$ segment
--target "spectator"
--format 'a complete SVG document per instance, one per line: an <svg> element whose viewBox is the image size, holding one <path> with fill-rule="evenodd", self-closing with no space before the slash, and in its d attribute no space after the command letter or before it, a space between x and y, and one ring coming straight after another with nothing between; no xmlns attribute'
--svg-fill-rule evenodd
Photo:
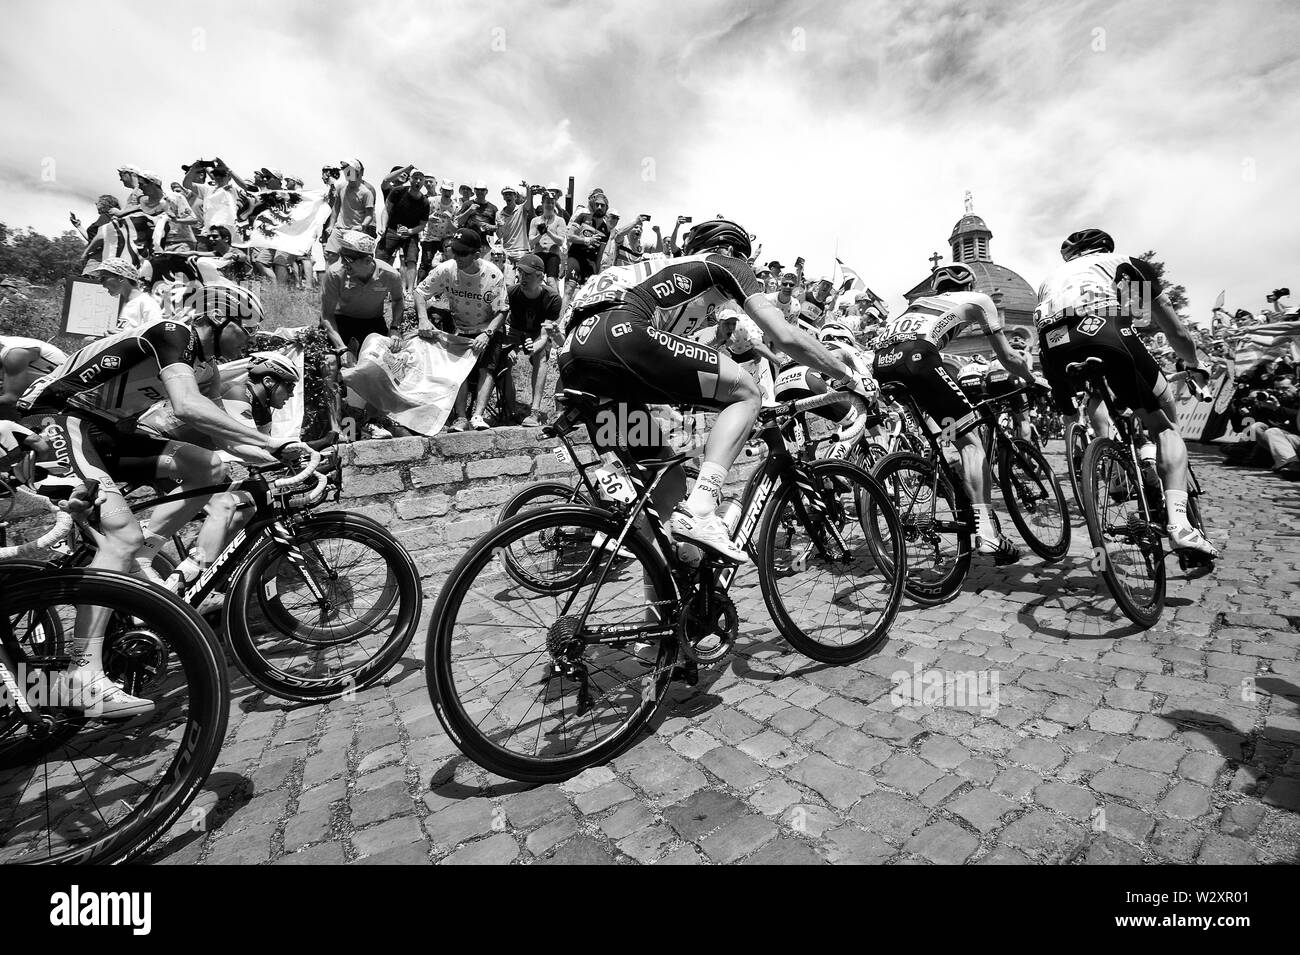
<svg viewBox="0 0 1300 955"><path fill-rule="evenodd" d="M420 236L430 218L430 206L426 188L426 175L412 165L395 168L380 186L385 195L385 203L388 215L384 236L379 249L380 258L390 262L400 254L403 286L407 296L412 295L415 287Z"/></svg>
<svg viewBox="0 0 1300 955"><path fill-rule="evenodd" d="M377 231L375 190L363 180L364 168L358 159L343 159L339 165L344 182L336 191L332 226L328 240L325 245L325 259L331 266L339 260L342 234L349 231L359 231L374 237Z"/></svg>
<svg viewBox="0 0 1300 955"><path fill-rule="evenodd" d="M647 254L663 254L664 240L658 225L652 225L651 230L655 233L656 242L647 249L643 244L643 228L645 223L649 221L649 216L641 213L634 222L625 228L615 230L610 242L610 265L619 266L635 264L641 262Z"/></svg>
<svg viewBox="0 0 1300 955"><path fill-rule="evenodd" d="M82 255L82 264L98 264L102 256L104 241L100 233L103 228L115 221L111 211L119 208L119 202L115 196L104 194L96 202L97 218L87 229L84 235L87 241L87 246ZM73 226L79 226L79 221L72 215Z"/></svg>
<svg viewBox="0 0 1300 955"><path fill-rule="evenodd" d="M263 167L253 173L254 189L251 206L243 217L251 223L264 209L273 205L280 198L274 194L286 191L286 176L277 168ZM294 258L284 251L250 244L250 253L255 270L260 276L276 284L288 284L290 280L290 268L295 266Z"/></svg>
<svg viewBox="0 0 1300 955"><path fill-rule="evenodd" d="M245 281L253 274L252 262L243 250L233 247L230 230L223 226L211 226L204 235L205 245L212 251L193 253L192 258L204 284L219 283L223 281L238 283Z"/></svg>
<svg viewBox="0 0 1300 955"><path fill-rule="evenodd" d="M529 227L532 216L530 205L521 199L528 194L528 183L521 182L521 191L507 185L501 189L504 204L496 214L496 233L505 251L506 257L512 267L525 255L529 253Z"/></svg>
<svg viewBox="0 0 1300 955"><path fill-rule="evenodd" d="M339 260L329 266L322 283L321 327L329 338L341 367L352 367L368 334L388 335L391 350L398 351L402 345L399 331L404 309L404 298L401 276L393 266L375 259L376 243L374 238L358 230L339 230L331 237L337 243ZM365 414L368 420L363 429L364 436L370 438L392 437L390 433L378 425L379 411L367 405ZM390 321L384 319L384 303L389 302Z"/></svg>
<svg viewBox="0 0 1300 955"><path fill-rule="evenodd" d="M125 205L129 207L136 204L141 194L137 177L140 170L135 165L126 164L117 168L120 181L129 190Z"/></svg>
<svg viewBox="0 0 1300 955"><path fill-rule="evenodd" d="M484 238L472 230L459 228L449 242L452 259L436 265L416 289L415 299L420 335L448 344L451 340L430 319L430 301L441 323L457 335L470 340L470 349L477 358L476 367L479 374L476 408L472 419L466 420L469 380L463 384L455 400L455 419L448 430L463 431L469 427L484 431L488 426L483 411L491 394L494 376L501 372L502 340L498 335L508 312L503 276L493 264L479 258Z"/></svg>
<svg viewBox="0 0 1300 955"><path fill-rule="evenodd" d="M542 194L541 213L531 221L529 233L530 246L543 262L547 285L558 293L560 289L561 271L566 252L567 230L565 221L556 209L556 199L548 190Z"/></svg>
<svg viewBox="0 0 1300 955"><path fill-rule="evenodd" d="M610 237L610 225L607 215L609 203L604 191L596 187L588 197L588 210L575 214L569 225L569 241L568 276L566 287L566 299L571 298L575 289L598 272L600 254Z"/></svg>
<svg viewBox="0 0 1300 955"><path fill-rule="evenodd" d="M459 202L453 197L454 184L447 179L440 184L438 197L429 201L430 211L421 244L421 260L417 277L422 281L433 267L446 242L455 231L460 208Z"/></svg>
<svg viewBox="0 0 1300 955"><path fill-rule="evenodd" d="M521 348L529 358L532 367L530 411L521 423L527 427L541 425L542 405L547 363L558 329L561 311L561 299L555 288L545 285L545 265L539 256L527 253L515 264L521 280L506 293L509 312L509 341Z"/></svg>
<svg viewBox="0 0 1300 955"><path fill-rule="evenodd" d="M674 228L666 244L666 251L668 255L675 257L681 255L681 247L678 241L678 235L681 228L684 224L688 224L692 222L692 218L688 216L682 216L677 216Z"/></svg>
<svg viewBox="0 0 1300 955"><path fill-rule="evenodd" d="M224 226L233 235L237 234L238 227L237 214L240 198L231 169L218 157L211 161L201 159L184 168L185 174L182 184L192 205L201 206L202 231L206 234L213 225ZM211 183L203 181L210 176Z"/></svg>
<svg viewBox="0 0 1300 955"><path fill-rule="evenodd" d="M149 217L154 224L149 250L177 252L191 250L195 244L193 227L198 221L185 198L170 193L164 194L161 179L156 173L142 170L137 175L141 193L136 206L122 211L119 215L128 216L133 212L138 211Z"/></svg>
<svg viewBox="0 0 1300 955"><path fill-rule="evenodd" d="M498 207L487 199L487 182L479 179L474 185L473 198L464 203L458 218L459 229L473 231L482 238L483 246L480 254L486 254L491 236L496 232Z"/></svg>
<svg viewBox="0 0 1300 955"><path fill-rule="evenodd" d="M142 283L139 270L125 258L111 256L89 270L110 294L119 299L118 313L114 326L105 331L109 335L143 326L163 318L162 310L157 301L140 287Z"/></svg>
<svg viewBox="0 0 1300 955"><path fill-rule="evenodd" d="M563 198L564 194L562 189L555 183L550 183L545 189L543 195L549 195L554 202L557 212L560 216L567 224L569 220L569 212L566 208ZM535 209L534 215L540 214L540 207Z"/></svg>

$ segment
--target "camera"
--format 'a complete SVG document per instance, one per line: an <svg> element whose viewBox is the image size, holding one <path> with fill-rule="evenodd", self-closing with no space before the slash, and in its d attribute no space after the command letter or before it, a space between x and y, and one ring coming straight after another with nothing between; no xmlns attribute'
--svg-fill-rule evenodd
<svg viewBox="0 0 1300 955"><path fill-rule="evenodd" d="M691 216L679 216L677 221L684 224L687 223L692 223L693 220Z"/></svg>
<svg viewBox="0 0 1300 955"><path fill-rule="evenodd" d="M1289 288L1280 288L1272 291L1272 293L1268 296L1269 300L1275 301L1281 298L1290 296L1291 293Z"/></svg>

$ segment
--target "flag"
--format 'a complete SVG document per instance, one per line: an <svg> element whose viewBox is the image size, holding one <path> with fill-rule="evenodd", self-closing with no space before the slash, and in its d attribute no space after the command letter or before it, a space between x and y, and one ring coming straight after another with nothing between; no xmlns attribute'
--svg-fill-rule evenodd
<svg viewBox="0 0 1300 955"><path fill-rule="evenodd" d="M839 258L836 258L836 264L842 276L842 280L838 288L838 292L842 294L851 290L855 291L866 289L866 283L861 278L858 273L845 265Z"/></svg>
<svg viewBox="0 0 1300 955"><path fill-rule="evenodd" d="M325 191L268 190L259 194L250 216L247 242L239 244L250 247L275 249L291 255L305 255L310 251L313 240L318 236L324 219L329 214Z"/></svg>
<svg viewBox="0 0 1300 955"><path fill-rule="evenodd" d="M350 392L382 411L403 427L422 435L434 435L441 430L453 408L456 395L475 364L477 358L469 349L470 340L451 335L452 344L446 346L417 337L408 338L400 351L392 352L388 335L370 334L363 342L356 366L342 371L342 377Z"/></svg>
<svg viewBox="0 0 1300 955"><path fill-rule="evenodd" d="M1249 327L1242 340L1251 344L1267 348L1300 338L1300 322L1292 321L1280 321Z"/></svg>

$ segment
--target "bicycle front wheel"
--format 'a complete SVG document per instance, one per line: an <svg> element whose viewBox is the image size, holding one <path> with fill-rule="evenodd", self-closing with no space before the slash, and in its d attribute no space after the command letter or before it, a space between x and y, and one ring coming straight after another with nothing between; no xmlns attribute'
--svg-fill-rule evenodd
<svg viewBox="0 0 1300 955"><path fill-rule="evenodd" d="M1144 629L1150 628L1161 616L1166 592L1163 539L1164 529L1153 524L1144 516L1142 506L1143 484L1131 461L1128 449L1112 438L1092 441L1084 455L1082 469L1083 506L1094 554L1093 563L1126 617Z"/></svg>
<svg viewBox="0 0 1300 955"><path fill-rule="evenodd" d="M385 675L409 647L420 617L422 594L419 574L407 550L380 525L363 516L337 510L309 515L292 525L289 547L268 536L257 544L231 583L226 609L227 633L238 665L253 684L279 698L304 702L330 699L370 684Z"/></svg>
<svg viewBox="0 0 1300 955"><path fill-rule="evenodd" d="M1071 422L1066 429L1064 442L1071 486L1074 498L1079 507L1083 508L1082 486L1081 477L1083 457L1089 443L1088 428L1078 422Z"/></svg>
<svg viewBox="0 0 1300 955"><path fill-rule="evenodd" d="M141 853L172 825L199 792L215 762L227 728L228 682L215 636L191 608L174 595L129 576L101 570L74 569L6 582L0 605L0 629L8 646L35 647L47 641L31 639L31 627L44 628L56 617L63 632L72 633L79 610L98 609L107 617L103 651L105 672L134 695L154 701L153 712L124 720L102 721L94 715L94 686L84 690L82 710L57 706L58 676L68 664L25 650L20 663L46 687L46 700L34 702L41 720L36 726L24 721L10 703L0 706L0 861L7 863L107 863L128 861Z"/></svg>
<svg viewBox="0 0 1300 955"><path fill-rule="evenodd" d="M1068 552L1071 539L1071 528L1068 509L1062 489L1048 462L1035 444L1018 438L1002 443L998 461L999 482L1009 515L1026 544L1045 561L1057 562Z"/></svg>
<svg viewBox="0 0 1300 955"><path fill-rule="evenodd" d="M616 539L622 527L604 511L572 507L522 513L479 538L447 577L429 623L425 672L431 699L443 726L462 753L490 772L529 783L562 780L611 758L633 743L665 695L677 659L675 590L667 566L650 541L631 533L622 544L627 557L592 545L592 539ZM567 581L565 588L543 593L515 581L494 558L505 547L533 556L525 569L530 578ZM542 537L570 541L562 552L533 546L528 539Z"/></svg>
<svg viewBox="0 0 1300 955"><path fill-rule="evenodd" d="M807 483L800 477L777 488L763 510L756 550L760 587L769 611L783 636L802 654L820 662L843 665L863 658L877 649L886 638L901 601L905 558L898 517L882 488L867 472L849 462L822 460L807 465ZM873 549L869 539L887 542Z"/></svg>

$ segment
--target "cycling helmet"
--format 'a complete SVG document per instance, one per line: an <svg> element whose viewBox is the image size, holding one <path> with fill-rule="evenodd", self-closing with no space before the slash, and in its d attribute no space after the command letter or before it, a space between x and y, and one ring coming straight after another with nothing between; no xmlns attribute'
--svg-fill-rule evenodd
<svg viewBox="0 0 1300 955"><path fill-rule="evenodd" d="M723 246L730 246L737 257L748 258L752 251L751 241L745 229L732 220L717 219L700 223L693 228L686 238L683 251L687 255L693 255L713 250Z"/></svg>
<svg viewBox="0 0 1300 955"><path fill-rule="evenodd" d="M233 284L210 284L197 286L192 293L192 303L196 317L205 318L220 327L231 321L237 321L245 325L259 325L265 318L263 306L259 297L249 289Z"/></svg>
<svg viewBox="0 0 1300 955"><path fill-rule="evenodd" d="M839 323L829 323L820 329L818 336L821 343L825 345L836 344L851 349L856 349L858 343L849 328Z"/></svg>
<svg viewBox="0 0 1300 955"><path fill-rule="evenodd" d="M932 275L931 286L934 292L939 293L947 291L954 291L967 290L973 287L975 280L974 272L966 265L959 263L955 263L937 268Z"/></svg>
<svg viewBox="0 0 1300 955"><path fill-rule="evenodd" d="M1083 254L1094 252L1113 252L1115 247L1112 237L1104 231L1097 229L1084 229L1071 234L1062 242L1061 253L1063 260L1069 261Z"/></svg>
<svg viewBox="0 0 1300 955"><path fill-rule="evenodd" d="M253 352L249 368L250 378L269 375L289 384L297 383L301 378L294 362L281 353L272 351Z"/></svg>

